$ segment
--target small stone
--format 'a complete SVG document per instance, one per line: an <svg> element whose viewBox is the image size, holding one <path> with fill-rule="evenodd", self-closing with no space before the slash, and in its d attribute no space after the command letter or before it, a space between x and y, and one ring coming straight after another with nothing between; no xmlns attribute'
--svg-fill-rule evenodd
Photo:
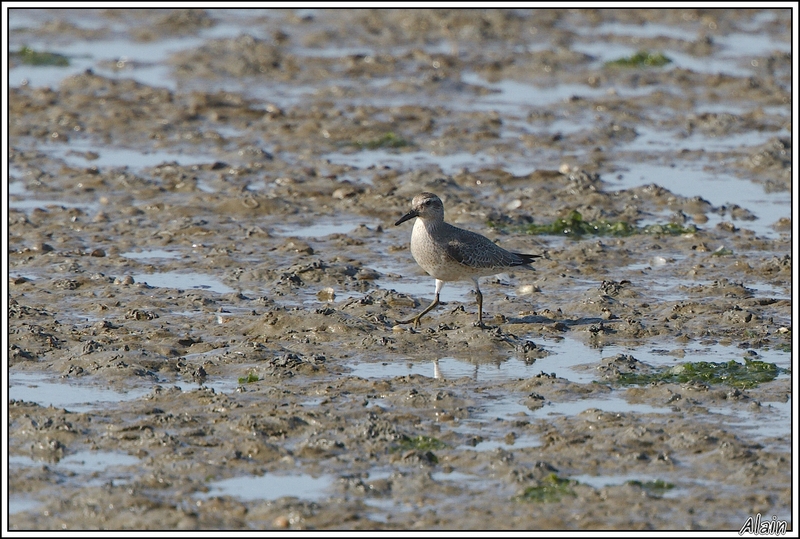
<svg viewBox="0 0 800 539"><path fill-rule="evenodd" d="M318 291L316 295L318 300L323 301L333 301L336 296L334 289L331 287L327 287Z"/></svg>
<svg viewBox="0 0 800 539"><path fill-rule="evenodd" d="M335 199L341 200L355 196L358 193L357 190L351 187L343 187L337 189L332 193L332 197Z"/></svg>
<svg viewBox="0 0 800 539"><path fill-rule="evenodd" d="M380 274L374 270L362 269L357 272L355 277L359 280L374 280L379 278Z"/></svg>

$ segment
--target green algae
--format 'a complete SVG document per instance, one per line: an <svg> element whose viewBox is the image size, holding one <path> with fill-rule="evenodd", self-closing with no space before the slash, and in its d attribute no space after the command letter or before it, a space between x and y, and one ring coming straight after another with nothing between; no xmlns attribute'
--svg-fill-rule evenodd
<svg viewBox="0 0 800 539"><path fill-rule="evenodd" d="M506 229L514 228L513 232L523 233L531 235L556 235L574 237L580 237L586 235L611 236L623 237L640 234L653 235L679 235L698 232L694 225L684 226L676 223L656 224L641 226L633 225L624 221L610 221L605 219L591 220L584 220L580 212L574 210L565 218L560 218L546 224L539 224L533 223L516 227L508 227L492 222L487 223L491 228Z"/></svg>
<svg viewBox="0 0 800 539"><path fill-rule="evenodd" d="M542 480L540 485L526 488L523 493L514 497L514 501L520 501L540 503L550 503L560 501L563 497L568 496L574 497L577 495L571 487L577 485L578 481L567 479L559 478L555 473L551 473Z"/></svg>
<svg viewBox="0 0 800 539"><path fill-rule="evenodd" d="M70 65L68 57L60 54L49 52L42 52L36 51L24 45L20 50L12 54L13 57L23 64L37 66L55 66L62 67Z"/></svg>
<svg viewBox="0 0 800 539"><path fill-rule="evenodd" d="M605 65L611 67L635 68L654 67L661 67L673 61L661 52L653 53L645 50L641 50L634 54L634 55L607 62Z"/></svg>
<svg viewBox="0 0 800 539"><path fill-rule="evenodd" d="M747 389L755 387L762 383L774 380L782 370L774 364L756 360L745 359L743 364L733 360L726 362L697 362L685 363L672 367L667 367L655 370L651 373L622 373L616 381L623 385L647 385L660 382L681 384L697 382L720 385L725 385L738 388Z"/></svg>

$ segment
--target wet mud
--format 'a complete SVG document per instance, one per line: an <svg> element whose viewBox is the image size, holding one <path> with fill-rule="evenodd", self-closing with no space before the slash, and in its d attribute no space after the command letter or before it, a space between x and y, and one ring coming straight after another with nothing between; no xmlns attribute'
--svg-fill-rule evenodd
<svg viewBox="0 0 800 539"><path fill-rule="evenodd" d="M9 92L10 180L8 220L9 485L12 529L736 529L757 513L791 522L792 215L786 200L791 192L791 68L789 11L675 10L414 11L147 11L21 12L12 20L11 44L37 46L91 64L52 83L17 79L13 57ZM515 271L481 280L487 330L475 327L477 305L468 283L446 283L440 304L416 328L399 324L430 303L435 283L416 266L408 248L412 225L392 226L421 190L441 196L448 222L482 233L511 251L547 254L531 271ZM701 361L777 364L777 377L755 384L696 380L625 384L625 375ZM578 218L584 223L625 223L630 234L527 234L531 226ZM604 63L642 49L674 57L672 66L625 68ZM138 56L79 55L74 50L130 42ZM675 188L680 176L694 178L700 193L732 192L718 200ZM735 193L750 189L770 201L750 206ZM737 37L768 45L745 53L731 44Z"/></svg>

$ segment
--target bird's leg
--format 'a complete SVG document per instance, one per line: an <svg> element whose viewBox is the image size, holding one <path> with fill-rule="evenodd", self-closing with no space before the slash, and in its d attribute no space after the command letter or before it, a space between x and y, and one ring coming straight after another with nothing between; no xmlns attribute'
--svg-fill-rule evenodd
<svg viewBox="0 0 800 539"><path fill-rule="evenodd" d="M420 319L439 304L440 291L444 283L443 281L437 279L436 281L435 298L431 304L415 317L404 321L398 321L397 324L406 324L413 323L414 327L418 327L420 324Z"/></svg>
<svg viewBox="0 0 800 539"><path fill-rule="evenodd" d="M477 299L479 310L479 327L484 328L484 325L482 321L482 293L478 290L476 291L477 295Z"/></svg>
<svg viewBox="0 0 800 539"><path fill-rule="evenodd" d="M418 327L420 324L420 319L426 314L439 304L439 294L436 294L434 301L418 315L410 319L396 322L399 324L406 324L413 323L414 327Z"/></svg>
<svg viewBox="0 0 800 539"><path fill-rule="evenodd" d="M477 299L479 316L478 321L478 326L482 329L486 329L482 321L482 303L483 299L482 294L480 290L477 278L473 278L475 285L476 297Z"/></svg>

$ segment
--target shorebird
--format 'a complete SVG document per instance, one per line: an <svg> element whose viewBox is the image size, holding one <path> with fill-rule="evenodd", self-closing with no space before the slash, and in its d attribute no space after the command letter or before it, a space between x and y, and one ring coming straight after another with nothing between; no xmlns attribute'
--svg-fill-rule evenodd
<svg viewBox="0 0 800 539"><path fill-rule="evenodd" d="M493 275L514 267L533 269L529 264L541 255L514 253L500 247L482 235L456 227L445 222L443 204L439 197L429 192L423 192L413 198L411 210L396 222L395 226L416 217L412 232L410 248L413 257L422 269L435 278L435 298L431 304L415 317L397 323L402 324L412 323L415 327L419 326L421 318L439 304L440 292L445 282L471 279L475 285L478 307L478 327L485 328L482 319L482 305L483 297L479 287L478 277Z"/></svg>

